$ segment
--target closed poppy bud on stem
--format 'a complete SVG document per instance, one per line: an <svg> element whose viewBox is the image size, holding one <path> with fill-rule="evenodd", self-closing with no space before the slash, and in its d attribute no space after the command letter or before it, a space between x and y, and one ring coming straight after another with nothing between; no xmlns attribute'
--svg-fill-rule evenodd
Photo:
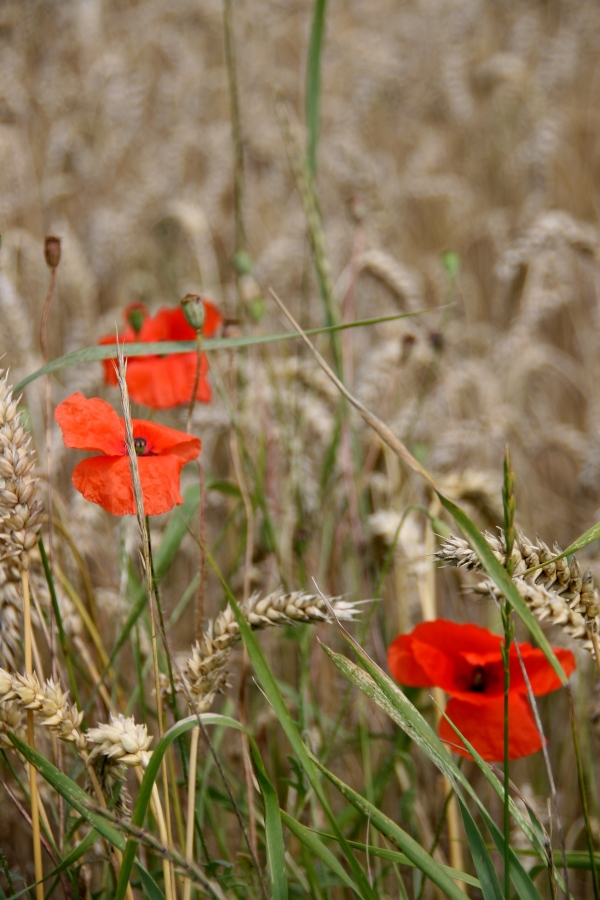
<svg viewBox="0 0 600 900"><path fill-rule="evenodd" d="M141 302L132 302L126 307L125 316L127 321L137 336L141 331L144 321L148 315L148 312L145 305Z"/></svg>
<svg viewBox="0 0 600 900"><path fill-rule="evenodd" d="M50 235L45 238L44 249L45 261L50 268L55 269L59 264L61 256L61 241L58 237Z"/></svg>
<svg viewBox="0 0 600 900"><path fill-rule="evenodd" d="M205 310L204 303L200 295L188 294L181 300L181 306L187 322L192 327L198 332L202 330L205 318Z"/></svg>

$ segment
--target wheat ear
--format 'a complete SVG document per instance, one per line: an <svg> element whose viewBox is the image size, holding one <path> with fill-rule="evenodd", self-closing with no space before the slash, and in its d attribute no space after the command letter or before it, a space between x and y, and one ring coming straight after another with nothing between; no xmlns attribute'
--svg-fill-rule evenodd
<svg viewBox="0 0 600 900"><path fill-rule="evenodd" d="M14 558L20 565L23 606L25 669L30 676L33 671L31 610L29 584L29 552L37 542L37 533L41 521L42 505L37 494L37 482L32 473L35 463L28 436L18 411L18 401L13 398L12 388L8 382L8 374L0 371L0 536L3 546L2 556ZM34 862L37 900L44 899L42 852L39 817L39 803L35 765L29 763ZM33 713L27 710L27 740L30 747L34 750L35 740Z"/></svg>
<svg viewBox="0 0 600 900"><path fill-rule="evenodd" d="M560 547L555 543L552 549L538 537L535 544L519 531L512 550L513 581L521 596L537 619L544 623L561 627L565 633L593 655L600 668L600 656L598 644L598 617L600 613L600 594L589 569L583 574L577 558L554 560L562 552ZM483 571L480 561L466 540L452 535L443 541L435 556L443 564L478 572ZM498 560L504 565L506 561L506 548L503 533L500 529L498 537L485 531L484 537ZM487 580L474 587L477 593L489 595L490 591L497 595L497 588ZM527 571L538 566L542 567L533 572Z"/></svg>

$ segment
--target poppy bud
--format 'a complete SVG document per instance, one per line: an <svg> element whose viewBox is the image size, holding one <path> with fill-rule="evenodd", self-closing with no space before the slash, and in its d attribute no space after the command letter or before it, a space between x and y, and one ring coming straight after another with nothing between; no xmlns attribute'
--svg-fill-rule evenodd
<svg viewBox="0 0 600 900"><path fill-rule="evenodd" d="M56 268L60 262L61 254L61 241L58 237L50 235L45 238L44 249L45 260L47 265L51 268Z"/></svg>
<svg viewBox="0 0 600 900"><path fill-rule="evenodd" d="M125 310L125 316L126 320L132 328L137 336L141 330L144 321L148 314L146 306L142 303L136 300L128 305Z"/></svg>
<svg viewBox="0 0 600 900"><path fill-rule="evenodd" d="M200 295L188 294L181 300L181 306L188 324L200 333L204 324L205 314L204 302Z"/></svg>

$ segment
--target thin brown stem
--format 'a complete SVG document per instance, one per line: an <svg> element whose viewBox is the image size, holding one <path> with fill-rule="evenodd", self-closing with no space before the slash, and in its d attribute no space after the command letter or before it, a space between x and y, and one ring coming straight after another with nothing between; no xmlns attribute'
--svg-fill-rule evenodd
<svg viewBox="0 0 600 900"><path fill-rule="evenodd" d="M52 569L53 559L53 502L52 441L52 414L51 375L45 375L45 428L46 464L48 495L47 511L48 515L48 555L50 568ZM56 281L56 267L51 267L48 289L42 315L40 327L40 346L44 364L48 363L47 336L47 324ZM55 647L55 631L54 612L51 606L50 611L50 645L52 677L56 680L59 676L57 666Z"/></svg>
<svg viewBox="0 0 600 900"><path fill-rule="evenodd" d="M186 425L186 432L191 435L192 417L196 402L196 397L200 378L202 358L202 331L198 329L196 333L197 347L197 356L195 373L193 387L189 404Z"/></svg>

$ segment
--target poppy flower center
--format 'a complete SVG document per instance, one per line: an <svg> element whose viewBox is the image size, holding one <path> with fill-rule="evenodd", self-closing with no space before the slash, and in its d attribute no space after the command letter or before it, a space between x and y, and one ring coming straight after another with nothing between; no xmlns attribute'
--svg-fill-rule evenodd
<svg viewBox="0 0 600 900"><path fill-rule="evenodd" d="M144 455L146 449L147 443L146 439L143 437L134 437L134 443L135 451L138 456Z"/></svg>
<svg viewBox="0 0 600 900"><path fill-rule="evenodd" d="M484 666L475 666L472 672L471 683L469 690L473 692L480 693L485 692L486 686L486 672Z"/></svg>

